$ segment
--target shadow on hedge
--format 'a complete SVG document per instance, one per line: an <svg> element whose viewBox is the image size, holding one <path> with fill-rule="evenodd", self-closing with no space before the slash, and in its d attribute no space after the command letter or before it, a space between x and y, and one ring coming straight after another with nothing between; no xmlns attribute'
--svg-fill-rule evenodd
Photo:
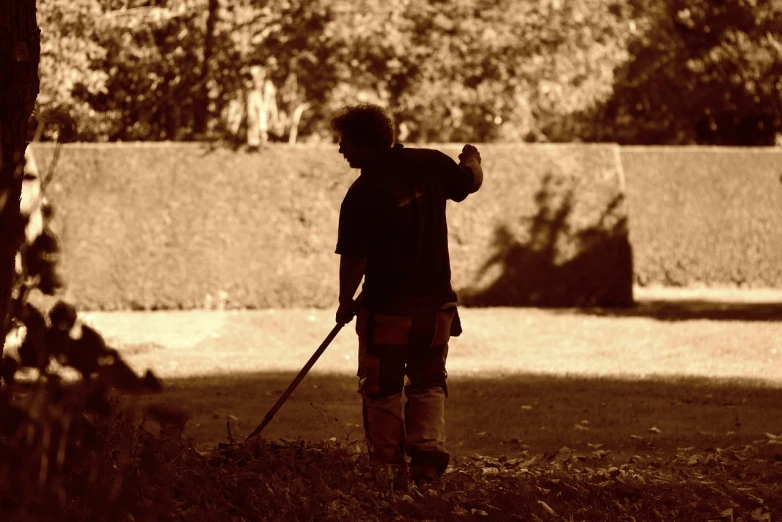
<svg viewBox="0 0 782 522"><path fill-rule="evenodd" d="M632 291L633 279L632 248L628 239L626 214L623 207L624 195L618 194L602 210L599 218L588 228L575 229L571 217L574 207L574 186L562 187L563 182L547 174L534 198L538 208L534 217L521 219L522 234L517 235L506 225L496 228L493 247L495 252L479 270L476 282L484 277L489 271L498 267L501 275L485 288L478 289L476 284L459 291L460 304L473 307L514 306L555 307L628 307L634 304ZM567 250L576 253L564 262L558 259Z"/></svg>

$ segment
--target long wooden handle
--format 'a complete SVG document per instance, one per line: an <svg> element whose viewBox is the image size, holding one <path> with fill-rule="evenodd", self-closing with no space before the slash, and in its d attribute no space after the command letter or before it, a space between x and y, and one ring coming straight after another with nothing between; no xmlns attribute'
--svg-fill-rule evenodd
<svg viewBox="0 0 782 522"><path fill-rule="evenodd" d="M265 416L262 421L255 429L245 440L246 443L252 437L261 432L269 423L280 408L289 397L311 368L333 340L345 324L337 323L329 334L309 360L270 410Z"/></svg>

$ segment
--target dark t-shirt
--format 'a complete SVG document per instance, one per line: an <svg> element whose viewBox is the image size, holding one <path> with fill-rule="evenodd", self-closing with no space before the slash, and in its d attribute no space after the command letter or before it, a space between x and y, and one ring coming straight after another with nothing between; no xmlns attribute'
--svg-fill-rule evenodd
<svg viewBox="0 0 782 522"><path fill-rule="evenodd" d="M406 315L432 312L447 302L456 301L456 295L452 289L446 217L446 199L461 202L469 195L474 176L468 167L461 166L444 153L429 149L407 149L398 144L363 169L360 176L350 187L341 205L336 254L366 258L367 262L363 289L365 306L379 313Z"/></svg>

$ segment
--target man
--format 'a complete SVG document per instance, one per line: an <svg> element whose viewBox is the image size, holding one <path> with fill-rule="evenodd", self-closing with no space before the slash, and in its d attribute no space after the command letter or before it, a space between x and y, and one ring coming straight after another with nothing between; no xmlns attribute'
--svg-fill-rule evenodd
<svg viewBox="0 0 782 522"><path fill-rule="evenodd" d="M480 153L471 145L465 145L458 164L444 153L429 149L408 149L394 142L393 124L379 106L363 105L349 108L332 120L332 127L340 137L339 150L351 167L361 169L360 176L349 189L341 205L336 253L340 255L340 292L336 321L345 325L357 314L356 332L359 338L359 391L363 399L364 427L371 460L406 467L405 455L410 457L410 475L418 484L438 479L446 469L450 456L444 446L444 407L447 393L445 364L450 336L461 333L456 307L457 297L451 286L446 217L446 199L460 202L480 188L483 180ZM354 296L364 276L361 298L355 303ZM408 401L402 411L403 388Z"/></svg>

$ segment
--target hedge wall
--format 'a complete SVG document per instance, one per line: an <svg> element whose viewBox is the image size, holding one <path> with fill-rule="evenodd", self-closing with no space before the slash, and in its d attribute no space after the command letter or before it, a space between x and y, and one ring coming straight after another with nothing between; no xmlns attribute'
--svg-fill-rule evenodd
<svg viewBox="0 0 782 522"><path fill-rule="evenodd" d="M630 239L634 248L636 283L643 285L655 284L669 286L728 286L770 288L782 288L782 280L782 148L646 147L623 147L620 151L626 177L630 220Z"/></svg>
<svg viewBox="0 0 782 522"><path fill-rule="evenodd" d="M57 212L53 226L63 242L63 274L69 286L68 297L81 309L189 309L225 299L227 307L334 307L338 290L338 257L334 253L339 204L357 172L348 168L334 146L274 145L256 155L198 144L73 144L64 146L49 194ZM487 178L481 191L460 204L448 204L454 285L463 303L478 305L624 305L632 300L632 265L626 237L625 206L620 191L619 148L609 145L491 145L480 146ZM52 157L53 146L39 143L34 150L43 171ZM431 145L456 158L461 148L456 145Z"/></svg>

